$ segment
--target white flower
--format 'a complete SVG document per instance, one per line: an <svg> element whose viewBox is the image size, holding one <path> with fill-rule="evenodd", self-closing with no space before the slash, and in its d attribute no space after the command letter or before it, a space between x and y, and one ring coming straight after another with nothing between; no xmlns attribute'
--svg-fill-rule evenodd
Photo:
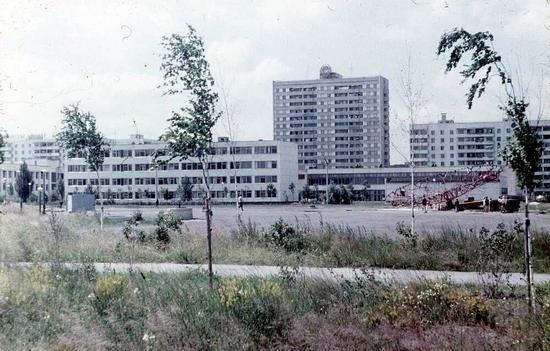
<svg viewBox="0 0 550 351"><path fill-rule="evenodd" d="M151 341L153 341L155 338L154 334L149 334L146 332L143 336L142 340L146 342Z"/></svg>
<svg viewBox="0 0 550 351"><path fill-rule="evenodd" d="M133 291L134 294L138 294L139 293L139 289L136 287Z"/></svg>

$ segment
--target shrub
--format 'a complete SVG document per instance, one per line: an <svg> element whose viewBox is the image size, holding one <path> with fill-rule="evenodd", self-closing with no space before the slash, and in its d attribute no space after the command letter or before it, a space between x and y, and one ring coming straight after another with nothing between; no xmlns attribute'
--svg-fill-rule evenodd
<svg viewBox="0 0 550 351"><path fill-rule="evenodd" d="M507 273L510 272L514 258L514 244L516 240L516 234L512 231L507 230L504 223L499 223L494 231L490 232L487 228L482 227L479 233L479 270L481 274L488 273L488 275L482 276L483 280L483 288L488 297L502 297L503 293L501 286L507 281ZM518 234L521 230L521 226L516 225L514 229Z"/></svg>
<svg viewBox="0 0 550 351"><path fill-rule="evenodd" d="M253 337L270 337L274 335L277 330L277 323L280 319L282 315L282 290L279 284L274 281L268 280L263 280L259 284L237 278L232 278L223 281L218 290L220 301L224 307L248 329Z"/></svg>
<svg viewBox="0 0 550 351"><path fill-rule="evenodd" d="M130 283L127 277L121 274L114 274L100 277L96 281L92 292L88 297L91 301L91 305L99 315L104 315L114 302L124 297L130 285Z"/></svg>
<svg viewBox="0 0 550 351"><path fill-rule="evenodd" d="M489 310L484 300L457 286L452 285L445 281L427 281L416 287L406 287L390 288L383 293L380 305L380 312L391 323L397 325L409 325L413 326L417 324L428 326L452 322L471 324L482 323L489 324Z"/></svg>
<svg viewBox="0 0 550 351"><path fill-rule="evenodd" d="M283 249L289 252L301 251L306 248L306 241L305 236L290 225L284 222L282 218L281 218L275 222L264 235L264 239L265 241Z"/></svg>
<svg viewBox="0 0 550 351"><path fill-rule="evenodd" d="M238 216L237 221L237 228L232 230L231 231L231 237L239 241L245 241L248 243L256 242L260 240L261 231L259 229L256 223L253 223L249 217L246 223L242 220L241 216Z"/></svg>
<svg viewBox="0 0 550 351"><path fill-rule="evenodd" d="M140 220L135 217L138 217L134 214L132 218L125 222L122 231L123 234L126 239L131 242L133 241L146 242L147 240L147 236L143 230L138 228Z"/></svg>
<svg viewBox="0 0 550 351"><path fill-rule="evenodd" d="M404 239L404 241L412 247L416 247L417 245L419 235L417 231L413 232L411 227L406 225L403 221L401 221L397 223L396 227L396 231L398 235Z"/></svg>

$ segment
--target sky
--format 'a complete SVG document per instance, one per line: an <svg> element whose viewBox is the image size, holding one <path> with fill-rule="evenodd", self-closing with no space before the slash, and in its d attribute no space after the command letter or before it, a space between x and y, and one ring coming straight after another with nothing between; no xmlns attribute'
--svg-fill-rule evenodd
<svg viewBox="0 0 550 351"><path fill-rule="evenodd" d="M225 113L215 130L217 137L230 134L227 121L231 121L231 137L240 140L272 139L272 84L273 80L316 79L323 64L327 64L345 77L381 75L389 79L390 95L391 163L399 163L407 152L407 137L403 127L406 114L402 99L401 77L409 59L415 90L421 89L426 102L415 120L419 122L436 122L442 112L455 121L495 121L503 118L497 106L502 99L502 92L496 81L470 111L464 100L467 88L456 73L444 74L445 58L436 56L436 48L442 33L456 27L473 32L489 30L495 36L494 46L517 77L533 106L533 115L543 106L543 118L550 118L550 6L546 0L470 1L435 0L335 1L313 0L220 1L70 0L40 1L0 0L0 125L10 134L52 134L59 129L62 107L79 101L81 108L95 114L99 128L109 138L123 138L137 132L156 139L165 130L170 112L185 103L184 97L164 96L158 87L162 82L160 68L162 49L160 43L163 36L173 33L185 34L187 24L194 26L205 42L207 54L221 99L219 108Z"/></svg>

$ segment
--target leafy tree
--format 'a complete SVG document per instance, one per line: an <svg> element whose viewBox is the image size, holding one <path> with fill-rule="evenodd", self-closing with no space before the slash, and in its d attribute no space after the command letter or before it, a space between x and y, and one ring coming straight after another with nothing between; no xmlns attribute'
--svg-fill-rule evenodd
<svg viewBox="0 0 550 351"><path fill-rule="evenodd" d="M188 177L184 177L181 183L178 187L176 191L176 195L178 199L178 207L181 207L182 204L188 201L192 201L192 193L193 185L190 181Z"/></svg>
<svg viewBox="0 0 550 351"><path fill-rule="evenodd" d="M266 189L267 197L276 197L277 191L275 187L272 183L268 183L270 184L267 184Z"/></svg>
<svg viewBox="0 0 550 351"><path fill-rule="evenodd" d="M292 182L291 182L288 187L288 188L292 195L292 201L294 201L295 188L296 188L294 183Z"/></svg>
<svg viewBox="0 0 550 351"><path fill-rule="evenodd" d="M32 176L25 161L23 162L20 167L19 171L16 178L16 184L15 189L16 187L17 194L20 200L20 207L22 210L23 202L27 202L27 201L31 193L29 183L32 183Z"/></svg>
<svg viewBox="0 0 550 351"><path fill-rule="evenodd" d="M537 183L535 173L540 166L543 144L535 129L530 125L527 115L527 109L529 104L522 95L522 92L518 92L500 56L490 45L494 38L490 32L480 32L472 34L464 30L456 28L442 35L437 51L438 56L451 51L446 67L446 72L455 69L467 53L471 53L470 62L459 72L464 78L463 82L469 79L474 80L466 95L466 101L470 109L476 96L479 99L484 92L492 77L497 76L504 90L507 98L506 102L499 107L512 122L513 138L501 152L502 159L515 171L519 186L524 190L525 198L524 240L525 258L525 268L528 284L528 290L530 310L534 313L534 293L532 277L532 248L529 228L530 224L529 215L529 199ZM481 76L477 75L481 72Z"/></svg>
<svg viewBox="0 0 550 351"><path fill-rule="evenodd" d="M103 224L104 210L103 199L100 187L101 183L99 173L104 163L105 156L109 153L109 145L102 133L98 131L96 124L96 117L90 113L80 110L78 103L64 107L61 112L63 116L61 132L56 135L57 143L65 152L68 158L83 157L90 171L96 173L98 183L97 190L99 196L101 207L100 222L102 230Z"/></svg>
<svg viewBox="0 0 550 351"><path fill-rule="evenodd" d="M8 186L8 192L9 196L13 196L15 192L14 191L14 187L12 183L11 182Z"/></svg>
<svg viewBox="0 0 550 351"><path fill-rule="evenodd" d="M205 58L204 45L202 38L198 35L193 27L189 26L187 35L173 34L167 37L163 37L161 44L165 50L162 60L161 69L164 81L162 85L166 90L163 94L170 95L184 94L189 97L189 106L183 107L178 111L172 111L172 116L168 119L169 127L159 139L166 143L166 149L156 155L154 160L164 162L176 158L183 160L193 157L198 159L202 164L203 182L206 189L204 204L206 219L208 250L209 286L213 287L211 223L212 213L210 205L210 186L208 182L208 168L207 155L213 139L212 130L221 115L216 109L218 101L218 94L213 90L214 80L211 74L209 64Z"/></svg>
<svg viewBox="0 0 550 351"><path fill-rule="evenodd" d="M64 202L65 194L65 189L64 182L62 181L58 183L57 190L58 196L59 194L60 207L62 207Z"/></svg>
<svg viewBox="0 0 550 351"><path fill-rule="evenodd" d="M305 184L301 192L301 197L304 199L310 199L314 197L314 194L310 186L306 185Z"/></svg>

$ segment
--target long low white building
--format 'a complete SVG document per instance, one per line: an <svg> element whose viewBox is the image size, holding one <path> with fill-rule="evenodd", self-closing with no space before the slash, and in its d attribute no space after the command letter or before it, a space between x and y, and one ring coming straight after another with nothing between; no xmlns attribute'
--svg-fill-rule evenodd
<svg viewBox="0 0 550 351"><path fill-rule="evenodd" d="M504 194L514 195L518 193L514 172L507 168L501 170L496 167L487 166L451 167L415 167L415 177L416 197L420 199L424 196L432 196L450 191L456 193L461 202L471 197L480 199L486 196L495 199ZM356 193L360 194L364 201L383 201L395 196L399 197L401 189L404 197L410 196L411 172L410 167L401 167L367 168L341 169L309 169L305 172L300 174L300 186L307 184L324 196L328 184L351 186ZM490 178L484 178L487 174L491 174Z"/></svg>
<svg viewBox="0 0 550 351"><path fill-rule="evenodd" d="M58 191L58 184L63 181L62 168L59 161L54 160L38 159L30 160L15 162L9 162L0 164L0 195L10 198L15 198L17 193L15 188L17 176L20 170L21 164L24 162L27 164L32 180L29 186L31 193L38 195L38 188L45 186L45 191L48 196L50 196Z"/></svg>
<svg viewBox="0 0 550 351"><path fill-rule="evenodd" d="M218 142L213 143L209 157L207 174L210 186L211 196L215 202L234 202L239 193L246 202L284 202L290 200L292 196L289 191L289 184L298 182L297 146L293 143L278 141L230 141L221 137ZM203 182L202 164L196 159L181 160L175 159L157 168L153 163L153 155L155 151L164 147L164 143L154 140L144 138L140 135L133 135L128 139L110 140L111 150L99 175L102 194L105 199L112 199L118 202L154 202L158 193L160 201L172 201L179 186L188 181L193 184L192 191L193 202L204 198L206 188ZM98 182L96 172L90 172L83 158L71 158L64 161L65 186L67 194L84 191L97 188Z"/></svg>

